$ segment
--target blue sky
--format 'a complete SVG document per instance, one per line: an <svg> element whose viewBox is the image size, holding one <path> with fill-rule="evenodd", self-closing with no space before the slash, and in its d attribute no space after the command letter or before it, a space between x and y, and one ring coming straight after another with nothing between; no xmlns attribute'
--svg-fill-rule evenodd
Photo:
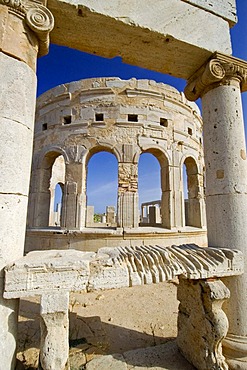
<svg viewBox="0 0 247 370"><path fill-rule="evenodd" d="M128 79L133 77L141 79L151 79L173 85L180 91L184 89L186 82L183 80L159 73L132 66L122 63L120 57L109 59L87 54L79 51L54 45L51 45L49 54L39 59L37 71L38 77L38 95L51 88L60 84L85 78L114 76L124 79ZM93 157L90 161L89 165L88 188L88 205L95 205L95 211L104 213L106 205L116 205L117 174L116 161L114 157L107 153ZM140 170L139 175L139 190L141 201L145 201L159 199L160 195L159 165L156 159L150 155L143 155L139 166ZM238 23L231 31L233 51L233 55L247 61L247 0L237 0L238 18ZM242 93L245 123L247 123L247 93ZM107 171L110 167L113 171ZM104 191L104 197L101 196Z"/></svg>

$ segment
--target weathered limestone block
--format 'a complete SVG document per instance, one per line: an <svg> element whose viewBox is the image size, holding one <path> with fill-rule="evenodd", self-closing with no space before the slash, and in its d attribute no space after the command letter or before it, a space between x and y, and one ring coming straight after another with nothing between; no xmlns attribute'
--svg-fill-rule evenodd
<svg viewBox="0 0 247 370"><path fill-rule="evenodd" d="M121 56L125 62L161 72L170 74L187 79L193 72L199 68L203 60L207 59L211 53L217 50L230 54L231 50L229 30L229 25L225 18L231 22L235 22L235 4L231 1L210 1L210 5L204 1L199 4L199 0L187 2L179 0L169 0L155 1L149 0L132 2L130 7L129 1L116 1L106 0L102 3L95 0L81 0L75 3L70 0L62 1L57 0L49 3L49 8L55 16L56 22L52 37L54 43L74 48L107 57ZM70 31L73 24L73 32ZM79 36L83 34L83 39Z"/></svg>
<svg viewBox="0 0 247 370"><path fill-rule="evenodd" d="M177 343L180 350L187 360L193 364L199 370L227 370L228 367L222 354L222 341L225 337L228 329L228 322L227 317L221 307L224 301L230 297L230 292L221 280L191 280L180 278L177 295L180 302L178 318L178 332Z"/></svg>
<svg viewBox="0 0 247 370"><path fill-rule="evenodd" d="M16 262L13 266L6 269L5 280L5 298L15 298L24 297L32 295L40 295L47 294L51 292L68 291L85 291L87 286L89 274L89 264L91 260L95 258L95 253L91 252L81 252L73 250L57 251L59 250L52 250L50 251L35 251L30 253Z"/></svg>
<svg viewBox="0 0 247 370"><path fill-rule="evenodd" d="M9 299L34 295L41 295L54 291L80 291L115 288L138 285L156 283L172 279L180 275L188 279L202 279L240 275L243 273L243 256L241 252L234 250L211 248L200 248L195 245L186 245L166 247L152 246L142 246L132 247L101 248L97 253L72 250L65 250L35 251L20 259L13 264L5 268L5 288L4 297Z"/></svg>
<svg viewBox="0 0 247 370"><path fill-rule="evenodd" d="M236 9L236 2L235 0L231 0L226 2L225 0L216 0L212 1L204 0L181 0L186 2L199 7L215 14L217 14L221 16L225 19L227 19L230 24L231 25L235 25L233 24L237 22Z"/></svg>

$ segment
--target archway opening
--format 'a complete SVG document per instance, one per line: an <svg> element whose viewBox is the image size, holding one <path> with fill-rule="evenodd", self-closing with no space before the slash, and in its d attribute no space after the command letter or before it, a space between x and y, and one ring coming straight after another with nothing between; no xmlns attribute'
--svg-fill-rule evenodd
<svg viewBox="0 0 247 370"><path fill-rule="evenodd" d="M64 189L65 177L65 162L63 156L59 154L56 158L53 163L51 171L50 184L49 188L50 192L50 203L49 222L49 226L61 226L62 205L62 201Z"/></svg>
<svg viewBox="0 0 247 370"><path fill-rule="evenodd" d="M146 152L141 154L139 161L138 168L138 180L139 202L140 222L140 226L157 226L162 224L161 216L161 197L162 193L161 188L161 167L159 161L155 155L151 153Z"/></svg>
<svg viewBox="0 0 247 370"><path fill-rule="evenodd" d="M55 187L54 204L52 212L50 216L51 217L51 221L50 225L55 226L61 226L61 221L62 207L62 203L64 188L64 184L62 183L57 183Z"/></svg>
<svg viewBox="0 0 247 370"><path fill-rule="evenodd" d="M103 150L93 154L89 160L87 166L87 202L86 225L88 227L117 227L117 200L118 178L118 163L116 157L111 153Z"/></svg>
<svg viewBox="0 0 247 370"><path fill-rule="evenodd" d="M199 188L198 177L198 170L197 165L194 159L190 157L185 159L183 166L183 183L184 205L184 226L191 226L198 227L200 224L199 200L198 197Z"/></svg>

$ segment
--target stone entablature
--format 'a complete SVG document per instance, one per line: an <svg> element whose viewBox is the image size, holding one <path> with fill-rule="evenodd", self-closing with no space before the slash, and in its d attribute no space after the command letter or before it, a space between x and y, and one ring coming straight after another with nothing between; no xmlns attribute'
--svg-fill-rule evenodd
<svg viewBox="0 0 247 370"><path fill-rule="evenodd" d="M186 226L183 196L183 181L182 168L184 163L187 169L189 193L189 219L187 225L205 229L203 182L202 122L199 109L195 104L187 101L184 95L171 86L149 80L122 80L118 78L92 78L62 85L50 90L38 98L37 106L33 164L30 197L29 218L29 227L48 227L48 204L50 204L49 183L51 176L51 169L56 158L62 154L65 164L65 176L61 226L67 229L83 229L86 225L86 189L87 165L92 155L100 151L108 151L115 155L118 162L118 194L117 227L137 228L139 223L138 196L138 163L141 153L150 152L158 159L161 169L161 209L162 227L173 229Z"/></svg>

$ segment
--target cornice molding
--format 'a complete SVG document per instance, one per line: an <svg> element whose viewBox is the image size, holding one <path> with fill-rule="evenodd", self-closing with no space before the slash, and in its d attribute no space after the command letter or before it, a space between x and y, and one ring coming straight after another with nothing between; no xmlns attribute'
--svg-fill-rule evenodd
<svg viewBox="0 0 247 370"><path fill-rule="evenodd" d="M52 14L48 8L44 6L42 2L37 1L21 0L0 0L0 4L8 7L10 13L14 14L23 19L28 27L34 32L39 41L39 51L38 56L44 55L48 53L49 45L49 34L54 26L54 18Z"/></svg>
<svg viewBox="0 0 247 370"><path fill-rule="evenodd" d="M220 85L226 85L239 83L242 91L247 91L247 62L237 58L231 56L216 52L212 56L188 81L187 85L184 92L187 99L191 101L194 101L205 94L208 91Z"/></svg>

